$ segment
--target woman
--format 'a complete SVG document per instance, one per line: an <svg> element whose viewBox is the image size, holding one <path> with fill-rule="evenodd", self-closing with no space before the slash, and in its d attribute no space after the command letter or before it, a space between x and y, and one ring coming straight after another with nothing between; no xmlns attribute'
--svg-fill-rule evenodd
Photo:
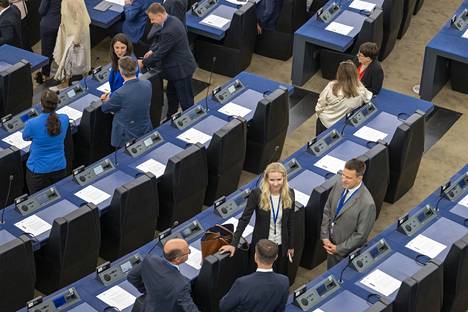
<svg viewBox="0 0 468 312"><path fill-rule="evenodd" d="M28 120L25 125L22 135L24 140L31 141L30 154L26 164L26 181L30 194L34 193L58 181L66 176L66 162L64 148L64 142L69 124L68 115L55 113L59 99L56 93L48 90L42 94L41 100L42 112L38 117Z"/></svg>
<svg viewBox="0 0 468 312"><path fill-rule="evenodd" d="M41 0L39 8L39 15L41 16L40 27L41 49L41 54L49 58L49 63L43 67L42 66L41 72L36 75L36 81L41 84L45 79L49 79L51 69L51 65L53 60L53 53L56 42L58 32L61 21L61 0Z"/></svg>
<svg viewBox="0 0 468 312"><path fill-rule="evenodd" d="M59 28L57 40L53 55L55 60L59 66L54 78L57 80L62 81L73 76L78 76L88 72L91 68L91 55L90 32L89 26L91 22L84 0L62 0L61 9L61 23Z"/></svg>
<svg viewBox="0 0 468 312"><path fill-rule="evenodd" d="M275 162L268 165L264 172L260 187L253 190L250 195L245 209L239 221L232 241L232 245L223 246L219 251L226 252L230 252L232 257L235 252L242 234L249 223L253 213L255 212L255 223L251 245L251 252L253 255L253 248L260 239L269 239L279 246L278 257L273 267L275 272L287 275L287 262L294 257L293 240L294 242L293 232L294 226L293 219L295 195L293 190L289 188L287 178L287 172L284 166L280 163Z"/></svg>
<svg viewBox="0 0 468 312"><path fill-rule="evenodd" d="M320 95L316 107L317 118L316 129L316 136L330 127L352 110L370 101L372 97L372 93L365 88L358 78L357 68L352 61L348 60L340 63L337 71L336 80L329 82Z"/></svg>
<svg viewBox="0 0 468 312"><path fill-rule="evenodd" d="M358 66L359 79L366 88L375 95L379 93L382 87L384 76L383 70L381 65L377 58L379 53L379 49L376 43L370 42L366 42L361 45L355 61L356 66Z"/></svg>

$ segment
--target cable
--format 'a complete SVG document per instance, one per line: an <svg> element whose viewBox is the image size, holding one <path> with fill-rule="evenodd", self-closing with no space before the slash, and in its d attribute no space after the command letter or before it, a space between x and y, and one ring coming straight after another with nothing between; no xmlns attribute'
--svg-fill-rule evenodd
<svg viewBox="0 0 468 312"><path fill-rule="evenodd" d="M0 224L4 224L4 216L6 208L6 206L8 202L10 195L12 183L14 179L14 175L10 175L9 178L9 182L7 194L3 207L2 214L0 220Z"/></svg>

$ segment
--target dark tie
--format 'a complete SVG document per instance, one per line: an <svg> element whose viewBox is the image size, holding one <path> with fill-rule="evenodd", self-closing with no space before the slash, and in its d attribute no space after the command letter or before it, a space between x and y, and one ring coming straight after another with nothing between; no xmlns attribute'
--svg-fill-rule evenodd
<svg viewBox="0 0 468 312"><path fill-rule="evenodd" d="M349 191L350 190L346 189L344 190L339 202L338 203L335 216L338 216L339 213L343 207L345 203L346 196L348 195Z"/></svg>

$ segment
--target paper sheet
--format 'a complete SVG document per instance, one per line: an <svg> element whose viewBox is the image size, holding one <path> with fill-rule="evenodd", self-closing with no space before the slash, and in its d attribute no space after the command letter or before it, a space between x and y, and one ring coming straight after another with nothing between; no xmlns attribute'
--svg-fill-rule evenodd
<svg viewBox="0 0 468 312"><path fill-rule="evenodd" d="M178 136L176 137L179 139L192 144L199 143L204 144L209 141L210 141L212 137L194 128L189 129Z"/></svg>
<svg viewBox="0 0 468 312"><path fill-rule="evenodd" d="M153 159L149 159L136 167L139 170L143 172L149 172L158 177L162 176L164 174L166 166L157 161Z"/></svg>
<svg viewBox="0 0 468 312"><path fill-rule="evenodd" d="M234 230L238 229L237 228L238 223L238 219L234 217L231 217L231 218L224 222L223 224L233 224L234 226ZM245 229L243 233L242 232L242 237L247 237L253 232L254 228L249 224L248 224Z"/></svg>
<svg viewBox="0 0 468 312"><path fill-rule="evenodd" d="M22 132L20 131L18 131L2 139L2 141L3 141L19 149L24 149L29 146L31 145L31 141L24 141L22 138Z"/></svg>
<svg viewBox="0 0 468 312"><path fill-rule="evenodd" d="M99 91L105 93L110 93L111 91L109 82L107 82L103 84L96 89Z"/></svg>
<svg viewBox="0 0 468 312"><path fill-rule="evenodd" d="M325 312L325 311L319 308L316 309L311 312Z"/></svg>
<svg viewBox="0 0 468 312"><path fill-rule="evenodd" d="M357 131L353 134L353 135L363 139L367 141L377 142L379 140L383 140L388 135L385 133L380 131L373 128L367 126L363 126Z"/></svg>
<svg viewBox="0 0 468 312"><path fill-rule="evenodd" d="M329 155L326 155L323 157L318 161L314 164L315 166L333 173L336 174L339 170L343 170L344 166L346 162L345 161Z"/></svg>
<svg viewBox="0 0 468 312"><path fill-rule="evenodd" d="M211 14L207 16L207 17L200 21L200 23L204 24L217 28L221 29L227 24L231 21L230 20L213 14Z"/></svg>
<svg viewBox="0 0 468 312"><path fill-rule="evenodd" d="M66 106L62 108L58 110L57 109L57 113L65 114L71 119L74 121L76 121L82 117L83 113L83 112L80 111L68 106Z"/></svg>
<svg viewBox="0 0 468 312"><path fill-rule="evenodd" d="M109 306L115 307L121 311L134 304L136 297L124 289L117 285L98 295L97 294L97 298L104 302Z"/></svg>
<svg viewBox="0 0 468 312"><path fill-rule="evenodd" d="M462 38L468 39L468 29L463 33Z"/></svg>
<svg viewBox="0 0 468 312"><path fill-rule="evenodd" d="M331 22L325 29L329 31L344 35L348 35L353 29L353 27L336 22Z"/></svg>
<svg viewBox="0 0 468 312"><path fill-rule="evenodd" d="M31 216L16 223L15 224L16 228L17 227L26 233L30 233L36 237L45 232L50 230L52 227L51 225L36 215L31 215Z"/></svg>
<svg viewBox="0 0 468 312"><path fill-rule="evenodd" d="M305 207L307 206L310 196L301 192L296 189L294 189L295 196L295 200L300 203Z"/></svg>
<svg viewBox="0 0 468 312"><path fill-rule="evenodd" d="M420 254L427 255L430 259L434 258L448 246L446 246L432 239L421 234L418 235L404 246Z"/></svg>
<svg viewBox="0 0 468 312"><path fill-rule="evenodd" d="M468 208L468 195L465 196L465 197L458 202L458 204L463 206L467 208Z"/></svg>
<svg viewBox="0 0 468 312"><path fill-rule="evenodd" d="M105 1L115 4L117 4L123 7L125 4L125 0L105 0Z"/></svg>
<svg viewBox="0 0 468 312"><path fill-rule="evenodd" d="M380 270L376 268L376 270L364 277L360 282L375 291L386 296L388 296L397 290L401 285L401 281L400 281Z"/></svg>
<svg viewBox="0 0 468 312"><path fill-rule="evenodd" d="M229 116L237 116L244 117L251 112L251 110L247 108L237 104L230 102L222 107L218 110L219 112Z"/></svg>
<svg viewBox="0 0 468 312"><path fill-rule="evenodd" d="M189 248L191 252L189 255L188 259L186 262L186 264L196 269L196 270L200 270L201 269L202 261L202 255L201 251L192 246L189 246Z"/></svg>
<svg viewBox="0 0 468 312"><path fill-rule="evenodd" d="M374 9L376 5L377 4L366 2L367 1L355 0L348 6L351 8L353 8L359 10L366 10L364 11L372 12Z"/></svg>
<svg viewBox="0 0 468 312"><path fill-rule="evenodd" d="M87 202L90 202L96 205L97 205L111 197L110 196L110 195L95 187L91 185L90 185L85 188L81 190L74 194L75 195L80 198Z"/></svg>

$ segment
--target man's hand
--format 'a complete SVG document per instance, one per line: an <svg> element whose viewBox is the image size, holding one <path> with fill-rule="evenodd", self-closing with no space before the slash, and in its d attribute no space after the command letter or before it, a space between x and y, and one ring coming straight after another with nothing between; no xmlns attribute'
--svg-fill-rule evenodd
<svg viewBox="0 0 468 312"><path fill-rule="evenodd" d="M336 245L332 243L329 239L323 239L322 242L323 242L323 246L327 253L331 255L337 254L336 253Z"/></svg>
<svg viewBox="0 0 468 312"><path fill-rule="evenodd" d="M126 5L132 5L133 1L134 0L125 0L124 3Z"/></svg>
<svg viewBox="0 0 468 312"><path fill-rule="evenodd" d="M262 29L260 25L259 24L258 22L257 24L257 34L260 35L262 34Z"/></svg>
<svg viewBox="0 0 468 312"><path fill-rule="evenodd" d="M218 250L222 253L230 253L230 257L231 257L235 254L236 248L234 246L230 245L226 245L224 246L223 246Z"/></svg>
<svg viewBox="0 0 468 312"><path fill-rule="evenodd" d="M105 93L100 96L101 101L107 101L109 98L110 93Z"/></svg>
<svg viewBox="0 0 468 312"><path fill-rule="evenodd" d="M153 51L152 50L148 50L150 51L146 52L143 58L145 58L145 59L153 55Z"/></svg>
<svg viewBox="0 0 468 312"><path fill-rule="evenodd" d="M138 61L137 59L138 65L141 71L145 68L144 67L143 60L139 59Z"/></svg>
<svg viewBox="0 0 468 312"><path fill-rule="evenodd" d="M287 253L289 261L292 263L293 261L294 253L294 249L288 249Z"/></svg>

